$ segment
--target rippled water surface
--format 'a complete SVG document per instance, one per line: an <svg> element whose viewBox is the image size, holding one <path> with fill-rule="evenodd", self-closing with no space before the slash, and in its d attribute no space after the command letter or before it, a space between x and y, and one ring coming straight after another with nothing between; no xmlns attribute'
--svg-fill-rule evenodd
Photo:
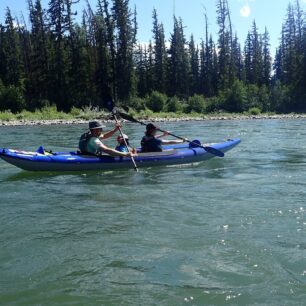
<svg viewBox="0 0 306 306"><path fill-rule="evenodd" d="M210 142L239 137L242 141L240 145L227 153L224 159L217 158L196 165L143 169L137 174L133 170L68 174L40 173L24 172L0 160L0 305L228 305L305 305L306 297L306 152L306 126L304 120L249 120L176 123L162 123L161 127L183 136ZM85 125L70 126L0 127L0 147L34 150L40 145L59 151L71 150L76 147L79 135L86 129ZM128 124L123 127L136 146L143 133L141 126Z"/></svg>

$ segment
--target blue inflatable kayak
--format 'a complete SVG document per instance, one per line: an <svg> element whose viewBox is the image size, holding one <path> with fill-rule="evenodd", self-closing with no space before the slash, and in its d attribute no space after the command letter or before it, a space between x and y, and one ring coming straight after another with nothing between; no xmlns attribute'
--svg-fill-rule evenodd
<svg viewBox="0 0 306 306"><path fill-rule="evenodd" d="M9 163L24 170L33 171L78 171L101 170L107 170L128 168L132 168L133 166L130 158L114 157L107 155L96 156L92 155L84 155L77 152L58 152L50 153L42 151L32 152L4 148L0 150L0 158ZM163 152L140 153L134 158L138 167L166 166L169 165L195 163L209 159L215 156L200 147L190 147L186 144L163 146ZM228 151L240 143L240 139L230 139L220 143L209 144L209 146L224 152Z"/></svg>

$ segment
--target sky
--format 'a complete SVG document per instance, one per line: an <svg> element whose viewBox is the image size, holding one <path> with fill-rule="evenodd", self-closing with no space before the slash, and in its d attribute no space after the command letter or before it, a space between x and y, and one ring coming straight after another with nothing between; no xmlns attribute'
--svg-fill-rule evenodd
<svg viewBox="0 0 306 306"><path fill-rule="evenodd" d="M191 34L194 34L195 41L199 43L205 34L204 21L204 14L205 10L208 17L209 27L209 31L213 36L216 42L218 28L216 22L216 0L130 0L130 5L133 9L135 5L137 11L138 33L137 37L139 42L146 43L152 39L152 12L154 7L157 11L158 19L164 26L166 39L169 40L173 27L173 15L182 18L186 39L189 40ZM263 33L266 26L270 35L271 53L273 56L279 44L282 23L285 18L288 6L290 0L228 0L230 10L234 33L237 33L240 42L243 47L248 32L251 28L255 19L260 34ZM27 0L0 0L0 23L4 23L5 10L7 6L11 9L13 16L20 16L22 11L26 19L28 18ZM80 13L86 5L86 0L81 0L75 7ZM300 0L301 8L306 12L306 0ZM88 0L95 11L96 4L96 0ZM43 8L47 7L49 0L42 0ZM296 0L291 0L294 4Z"/></svg>

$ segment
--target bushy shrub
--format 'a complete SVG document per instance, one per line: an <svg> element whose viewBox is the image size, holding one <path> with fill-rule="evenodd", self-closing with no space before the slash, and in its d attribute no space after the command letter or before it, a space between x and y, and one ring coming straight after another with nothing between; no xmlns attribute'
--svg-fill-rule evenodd
<svg viewBox="0 0 306 306"><path fill-rule="evenodd" d="M9 110L5 110L7 111L0 112L0 120L3 121L8 121L13 120L15 119L15 115Z"/></svg>
<svg viewBox="0 0 306 306"><path fill-rule="evenodd" d="M292 107L293 103L292 98L291 100L290 90L287 85L282 85L280 81L276 81L272 88L271 89L271 99L272 109L276 110L277 112L286 113L292 111Z"/></svg>
<svg viewBox="0 0 306 306"><path fill-rule="evenodd" d="M139 117L145 119L149 119L154 117L154 115L153 111L149 109L147 109L140 111L139 116Z"/></svg>
<svg viewBox="0 0 306 306"><path fill-rule="evenodd" d="M76 118L80 116L82 111L80 111L82 110L73 106L70 111L70 114L74 117Z"/></svg>
<svg viewBox="0 0 306 306"><path fill-rule="evenodd" d="M223 107L226 111L233 112L242 112L242 111L247 109L246 107L248 99L247 98L247 94L246 89L242 81L236 80L231 87L226 91L225 95L225 99Z"/></svg>
<svg viewBox="0 0 306 306"><path fill-rule="evenodd" d="M179 98L175 96L173 97L172 97L167 100L166 109L167 112L174 112L172 113L182 112L183 108L183 104L182 103L179 99Z"/></svg>
<svg viewBox="0 0 306 306"><path fill-rule="evenodd" d="M197 95L188 98L186 112L189 113L194 112L198 113L202 113L205 112L205 105L206 107L204 96L195 94Z"/></svg>
<svg viewBox="0 0 306 306"><path fill-rule="evenodd" d="M257 107L253 107L248 110L248 114L253 115L257 115L261 114L261 109Z"/></svg>
<svg viewBox="0 0 306 306"><path fill-rule="evenodd" d="M161 112L164 108L166 104L167 98L167 96L157 91L153 91L146 99L146 106L151 110L154 112Z"/></svg>
<svg viewBox="0 0 306 306"><path fill-rule="evenodd" d="M261 110L259 111L266 111L264 112L271 110L271 100L269 92L269 89L264 85L259 87L255 84L251 84L246 87L246 92L247 96L246 107L243 109L257 108Z"/></svg>
<svg viewBox="0 0 306 306"><path fill-rule="evenodd" d="M13 113L17 113L21 111L25 108L25 102L22 90L15 86L11 85L6 87L2 87L2 89L0 93L0 111L9 110Z"/></svg>
<svg viewBox="0 0 306 306"><path fill-rule="evenodd" d="M266 112L271 110L271 99L269 90L267 86L264 85L260 87L258 92L258 96L261 107L259 108L263 111Z"/></svg>
<svg viewBox="0 0 306 306"><path fill-rule="evenodd" d="M101 118L105 117L108 112L106 113L103 111L98 108L100 107L90 105L86 105L81 109L79 110L79 114L77 114L78 110L79 109L73 109L72 107L71 111L73 111L72 115L80 119L89 120L93 119L94 118Z"/></svg>
<svg viewBox="0 0 306 306"><path fill-rule="evenodd" d="M145 109L146 103L145 99L138 97L133 97L129 99L131 100L130 101L129 106L138 112Z"/></svg>
<svg viewBox="0 0 306 306"><path fill-rule="evenodd" d="M221 108L220 104L221 106L220 100L222 100L218 97L213 97L206 99L206 109L205 109L207 113L211 113L219 111Z"/></svg>

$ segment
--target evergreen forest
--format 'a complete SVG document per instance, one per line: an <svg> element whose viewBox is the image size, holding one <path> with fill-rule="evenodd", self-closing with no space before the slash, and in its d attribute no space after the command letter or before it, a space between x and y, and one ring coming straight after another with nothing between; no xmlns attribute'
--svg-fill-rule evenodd
<svg viewBox="0 0 306 306"><path fill-rule="evenodd" d="M137 38L137 8L132 10L128 0L96 0L96 6L92 7L84 1L85 9L76 16L74 5L81 0L49 0L48 7L43 8L40 0L28 0L28 9L27 16L12 16L9 6L4 13L4 20L0 27L0 111L10 110L15 113L25 110L33 111L53 104L60 111L69 112L73 107L78 108L90 107L103 108L105 101L111 97L119 104L139 111L146 109L156 112L189 112L206 113L220 111L239 113L254 109L260 112L306 112L306 16L301 7L299 0L289 3L280 30L280 42L275 54L271 54L269 30L259 33L255 19L244 42L240 42L233 30L228 0L216 0L217 20L211 21L203 11L203 39L199 42L195 42L194 37L185 37L183 20L173 15L173 28L169 40L165 38L164 27L155 9L152 10L152 40L146 45L140 43ZM208 23L217 22L218 28L218 37L212 37Z"/></svg>

